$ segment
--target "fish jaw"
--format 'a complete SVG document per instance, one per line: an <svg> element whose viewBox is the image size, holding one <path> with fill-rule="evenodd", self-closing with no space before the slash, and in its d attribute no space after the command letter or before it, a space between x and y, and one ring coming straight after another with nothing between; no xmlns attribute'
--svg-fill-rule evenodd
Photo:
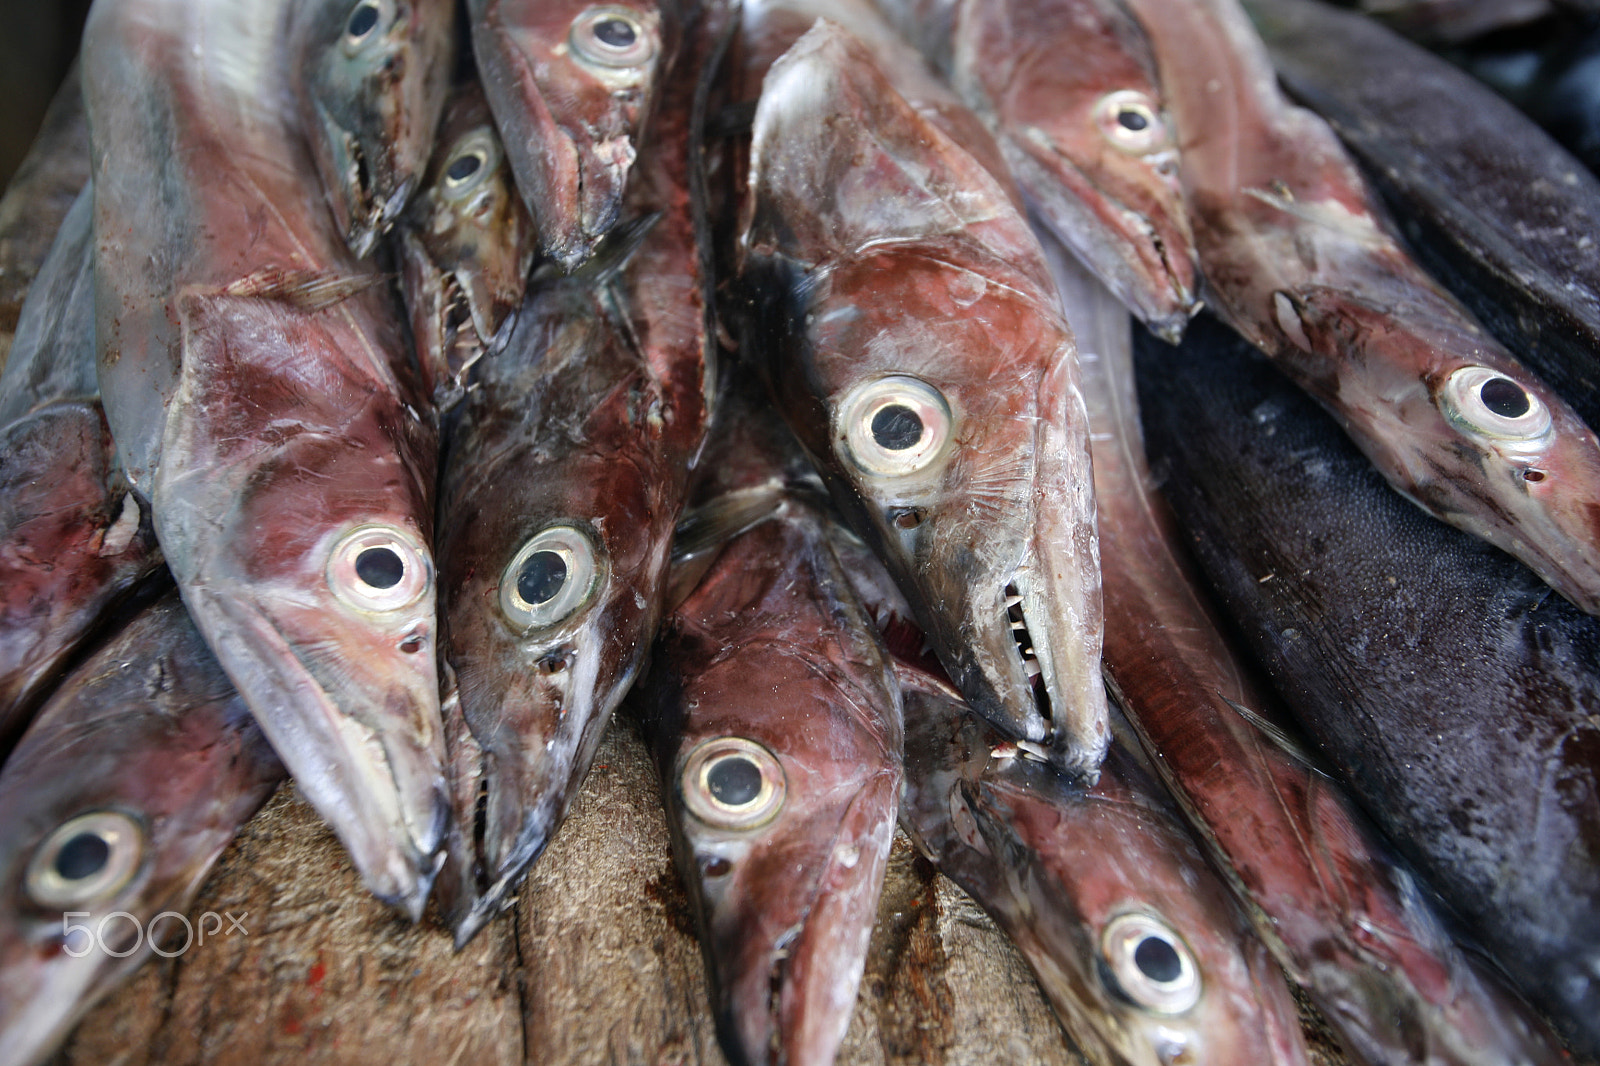
<svg viewBox="0 0 1600 1066"><path fill-rule="evenodd" d="M469 4L473 38L486 95L498 123L516 182L537 227L541 251L570 272L587 259L620 216L623 195L659 70L665 67L677 28L656 4L631 0L597 5L569 2L554 4L517 0L475 0ZM637 42L634 55L593 59L580 41L597 13L625 18Z"/></svg>
<svg viewBox="0 0 1600 1066"><path fill-rule="evenodd" d="M297 52L307 67L303 78L297 78L312 153L340 233L357 258L366 258L399 215L418 183L433 147L434 133L442 112L454 49L453 5L436 0L329 0L302 6L296 31ZM376 14L376 25L357 41L349 32L353 20L368 8Z"/></svg>

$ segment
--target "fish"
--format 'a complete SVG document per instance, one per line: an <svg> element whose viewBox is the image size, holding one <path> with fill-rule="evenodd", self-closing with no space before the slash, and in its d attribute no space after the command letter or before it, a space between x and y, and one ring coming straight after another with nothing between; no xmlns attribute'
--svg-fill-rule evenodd
<svg viewBox="0 0 1600 1066"><path fill-rule="evenodd" d="M1506 31L1551 16L1559 6L1551 0L1361 0L1357 8L1407 36L1441 45L1460 44L1485 35Z"/></svg>
<svg viewBox="0 0 1600 1066"><path fill-rule="evenodd" d="M455 90L441 124L438 144L418 192L404 214L397 234L403 286L425 388L440 408L459 402L471 367L486 354L504 348L511 318L521 304L537 249L532 221L514 186L499 137L480 86L472 81Z"/></svg>
<svg viewBox="0 0 1600 1066"><path fill-rule="evenodd" d="M1091 778L1108 742L1104 690L1099 676L1100 599L1087 435L1071 332L1060 316L1037 241L1007 191L980 162L898 95L866 46L822 19L770 68L755 114L740 255L749 308L741 342L766 373L780 410L823 475L847 522L885 559L952 678L977 709L1017 737L1046 744L1061 767Z"/></svg>
<svg viewBox="0 0 1600 1066"><path fill-rule="evenodd" d="M1328 121L1395 206L1397 221L1424 265L1466 303L1481 322L1570 405L1591 429L1600 426L1600 257L1594 244L1600 227L1600 180L1498 95L1431 54L1367 19L1296 0L1248 0L1247 6L1290 93Z"/></svg>
<svg viewBox="0 0 1600 1066"><path fill-rule="evenodd" d="M435 582L431 543L438 427L409 362L400 315L386 277L355 258L332 223L286 83L284 9L276 4L219 7L185 0L135 0L96 7L84 32L84 89L94 153L98 377L121 468L151 509L160 546L194 619L308 798L338 832L374 894L417 917L435 872L448 816L435 645Z"/></svg>
<svg viewBox="0 0 1600 1066"><path fill-rule="evenodd" d="M690 15L677 0L617 0L598 5L585 0L467 0L472 41L484 90L498 125L516 183L536 224L541 253L570 272L593 253L600 241L623 216L623 198L644 131Z"/></svg>
<svg viewBox="0 0 1600 1066"><path fill-rule="evenodd" d="M1600 622L1551 592L1534 574L1497 550L1428 517L1394 494L1327 416L1221 324L1196 321L1177 354L1141 337L1134 352L1150 462L1220 607L1341 782L1467 932L1582 1056L1600 1051L1600 782Z"/></svg>
<svg viewBox="0 0 1600 1066"><path fill-rule="evenodd" d="M89 177L90 163L87 127L76 61L45 112L39 133L9 181L0 200L0 372L5 366L27 292L50 248L62 222Z"/></svg>
<svg viewBox="0 0 1600 1066"><path fill-rule="evenodd" d="M799 498L789 496L767 517L727 540L663 623L644 687L642 716L659 771L676 862L700 931L720 1044L734 1063L832 1063L850 1022L881 892L902 789L900 694L871 617L862 609L828 544L827 519ZM730 444L767 443L737 427L707 448L710 463ZM746 423L758 410L724 406L718 414ZM768 450L769 477L783 478L784 456ZM738 514L720 494L698 506Z"/></svg>
<svg viewBox="0 0 1600 1066"><path fill-rule="evenodd" d="M47 1059L78 1018L157 953L172 958L191 947L196 934L188 909L225 846L279 785L285 770L173 593L152 604L64 680L50 697L0 775L0 880L8 896L0 914L0 1062L29 1066Z"/></svg>
<svg viewBox="0 0 1600 1066"><path fill-rule="evenodd" d="M449 424L440 509L440 563L447 635L443 650L455 677L461 714L479 750L477 794L457 788L457 819L474 828L476 859L462 858L462 870L482 866L476 901L453 919L462 942L511 900L510 893L549 842L586 773L612 713L641 670L659 619L674 527L687 498L690 472L703 443L710 411L707 385L716 361L701 250L707 224L690 150L700 140L699 71L728 17L723 6L709 3L688 27L681 77L666 88L627 201L630 215L580 269L568 275L552 262L534 274L504 350L476 364L468 392Z"/></svg>
<svg viewBox="0 0 1600 1066"><path fill-rule="evenodd" d="M1391 849L1313 757L1284 735L1286 715L1254 667L1226 639L1145 460L1132 363L1133 329L1124 306L1057 242L1045 241L1067 313L1078 334L1084 387L1095 444L1094 469L1106 613L1105 672L1143 752L1250 918L1255 932L1292 980L1303 988L1354 1059L1369 1063L1559 1063L1565 1059L1554 1036L1488 971L1452 944L1438 910Z"/></svg>
<svg viewBox="0 0 1600 1066"><path fill-rule="evenodd" d="M310 0L290 6L288 77L337 228L357 258L366 258L399 216L418 185L431 153L455 62L455 5L447 0Z"/></svg>
<svg viewBox="0 0 1600 1066"><path fill-rule="evenodd" d="M0 760L24 727L39 698L55 684L62 669L118 603L137 592L161 566L149 512L120 475L98 393L94 324L92 194L87 188L77 198L38 273L22 313L10 361L0 379Z"/></svg>
<svg viewBox="0 0 1600 1066"><path fill-rule="evenodd" d="M925 856L974 898L1019 947L1077 1048L1091 1064L1166 1066L1173 1063L1308 1063L1289 989L1151 779L1145 778L1120 742L1111 745L1097 783L1087 791L974 715L945 682L901 661L897 671L906 705L906 790L901 822Z"/></svg>
<svg viewBox="0 0 1600 1066"><path fill-rule="evenodd" d="M1600 442L1568 404L1491 338L1466 310L1423 273L1389 231L1376 198L1325 122L1281 97L1263 44L1234 0L1132 0L1130 7L1148 32L1175 123L1184 137L1180 174L1206 281L1209 307L1274 358L1332 412L1393 487L1433 515L1513 554L1581 608L1600 611L1600 528L1593 509L1600 500Z"/></svg>
<svg viewBox="0 0 1600 1066"><path fill-rule="evenodd" d="M1199 309L1197 258L1178 179L1178 141L1142 29L1115 0L1053 0L1025 5L1015 0L878 0L882 10L922 50L994 132L1008 166L1035 211L1153 331L1175 343L1191 315Z"/></svg>

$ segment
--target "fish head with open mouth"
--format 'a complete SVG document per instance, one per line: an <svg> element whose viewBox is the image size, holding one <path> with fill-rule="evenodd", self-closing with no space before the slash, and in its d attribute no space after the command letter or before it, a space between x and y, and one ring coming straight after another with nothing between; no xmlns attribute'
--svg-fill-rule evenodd
<svg viewBox="0 0 1600 1066"><path fill-rule="evenodd" d="M415 188L434 146L434 136L446 96L454 54L454 5L443 0L316 0L296 7L294 60L301 65L300 76L291 80L297 85L311 149L339 228L353 252L364 259L399 215Z"/></svg>
<svg viewBox="0 0 1600 1066"><path fill-rule="evenodd" d="M499 126L516 182L537 226L541 250L570 272L586 259L620 217L626 182L637 154L641 132L660 74L671 62L679 31L675 7L648 0L563 0L557 4L531 0L473 0L468 5L484 89Z"/></svg>

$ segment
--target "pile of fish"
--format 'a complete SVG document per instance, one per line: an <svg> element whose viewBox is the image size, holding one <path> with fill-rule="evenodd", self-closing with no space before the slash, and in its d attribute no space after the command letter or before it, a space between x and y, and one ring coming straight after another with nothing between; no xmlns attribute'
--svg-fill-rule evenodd
<svg viewBox="0 0 1600 1066"><path fill-rule="evenodd" d="M227 845L287 777L334 831L368 890L404 917L449 928L458 952L510 906L574 805L623 698L654 759L678 876L701 941L719 1044L731 1062L831 1063L847 1036L898 826L1020 949L1077 1053L1094 1064L1310 1063L1297 996L1359 1064L1542 1064L1600 1057L1600 310L1600 181L1485 88L1362 16L1303 1L1131 0L466 0L97 0L71 81L0 215L0 462L0 1065L44 1062L84 1013L172 939Z"/></svg>

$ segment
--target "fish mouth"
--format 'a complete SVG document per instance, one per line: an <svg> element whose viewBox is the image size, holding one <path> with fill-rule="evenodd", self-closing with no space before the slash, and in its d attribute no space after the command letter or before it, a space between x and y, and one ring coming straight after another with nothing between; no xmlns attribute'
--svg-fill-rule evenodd
<svg viewBox="0 0 1600 1066"><path fill-rule="evenodd" d="M105 967L109 957L96 950L77 958L66 955L61 939L53 934L30 943L21 937L6 936L4 946L5 972L0 975L0 1063L40 1063L62 1042L75 1024L111 987L124 966ZM127 961L143 962L141 951Z"/></svg>
<svg viewBox="0 0 1600 1066"><path fill-rule="evenodd" d="M399 214L409 196L411 181L386 196L376 186L373 168L359 138L348 131L320 103L315 107L324 132L313 154L323 175L335 221L351 252L359 259L366 259L373 251L379 238Z"/></svg>

